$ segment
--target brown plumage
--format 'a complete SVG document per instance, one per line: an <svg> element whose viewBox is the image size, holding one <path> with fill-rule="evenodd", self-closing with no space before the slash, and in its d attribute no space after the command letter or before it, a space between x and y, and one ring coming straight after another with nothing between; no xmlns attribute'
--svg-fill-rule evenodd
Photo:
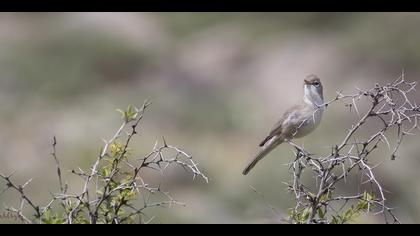
<svg viewBox="0 0 420 236"><path fill-rule="evenodd" d="M313 131L319 123L322 116L323 108L319 109L319 105L323 104L323 92L321 83L319 78L314 75L309 75L304 81L304 97L303 102L288 109L283 115L278 122L274 125L269 134L259 145L262 148L244 170L243 173L245 175L264 157L276 147L286 140L302 137Z"/></svg>
<svg viewBox="0 0 420 236"><path fill-rule="evenodd" d="M286 119L295 111L301 109L301 107L304 105L302 104L298 105L296 105L287 110L286 111L277 123L274 125L269 134L259 145L261 147L265 145L267 141L268 141L276 135L280 135L282 132L282 125L285 119Z"/></svg>

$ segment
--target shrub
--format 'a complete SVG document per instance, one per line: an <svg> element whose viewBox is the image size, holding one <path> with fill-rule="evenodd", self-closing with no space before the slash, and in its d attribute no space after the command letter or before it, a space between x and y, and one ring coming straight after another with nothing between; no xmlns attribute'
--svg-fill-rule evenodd
<svg viewBox="0 0 420 236"><path fill-rule="evenodd" d="M76 194L68 192L68 185L63 178L61 166L56 151L57 139L54 137L52 146L53 150L51 154L57 166L57 178L60 188L59 193L54 193L51 200L44 207L35 203L26 192L25 188L29 185L32 179L20 186L12 180L13 174L7 175L0 174L0 178L6 182L6 186L0 193L10 190L16 191L20 199L20 205L16 207L6 207L7 211L15 214L26 223L53 224L97 224L146 223L150 222L145 213L146 209L162 206L170 206L174 204L184 205L175 199L159 185L155 186L145 181L141 176L142 170L149 169L162 173L171 165L177 165L192 173L193 177L201 177L208 183L208 177L201 172L191 156L176 146L168 145L164 138L160 146L157 141L151 152L144 157L135 159L132 156L131 142L137 134L138 127L150 103L145 102L140 109L130 105L126 110L118 110L122 115L122 123L111 139L106 140L95 163L87 170L78 169L69 171L74 175L79 176L83 181L82 190ZM24 209L28 205L34 216L30 216Z"/></svg>
<svg viewBox="0 0 420 236"><path fill-rule="evenodd" d="M356 219L360 214L370 212L375 215L382 214L386 223L401 223L392 210L386 203L386 191L377 177L374 170L382 163L373 163L372 158L374 153L383 146L388 147L390 159L395 160L402 141L407 137L413 135L415 131L420 129L418 122L420 115L420 107L411 97L415 90L416 82L406 82L403 73L398 79L385 85L376 84L373 88L366 90L357 89L355 93L347 95L337 91L338 96L322 105L328 107L333 103L342 102L347 107L356 112L359 118L350 128L340 143L331 146L331 152L321 155L315 155L294 143L288 142L295 148L295 159L290 166L293 179L290 183L286 183L288 189L294 196L295 206L289 210L289 223L347 223ZM353 173L362 178L357 180L361 190L350 194L340 194L336 189L347 184L347 180ZM303 171L316 180L316 184L308 184L308 180L302 177ZM363 112L358 109L362 102L369 107ZM368 135L361 134L362 129L365 132L376 130ZM394 142L390 142L390 136L397 134Z"/></svg>

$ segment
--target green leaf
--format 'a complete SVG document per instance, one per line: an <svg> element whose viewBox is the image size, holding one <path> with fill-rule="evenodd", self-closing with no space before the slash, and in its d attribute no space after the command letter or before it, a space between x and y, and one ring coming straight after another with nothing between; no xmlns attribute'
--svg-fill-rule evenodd
<svg viewBox="0 0 420 236"><path fill-rule="evenodd" d="M316 197L316 195L314 193L310 192L308 194L312 199Z"/></svg>
<svg viewBox="0 0 420 236"><path fill-rule="evenodd" d="M321 195L320 200L322 202L326 202L330 200L332 196L332 191L328 191L327 193Z"/></svg>
<svg viewBox="0 0 420 236"><path fill-rule="evenodd" d="M341 224L340 220L335 216L332 216L332 222L330 223L335 224Z"/></svg>
<svg viewBox="0 0 420 236"><path fill-rule="evenodd" d="M128 123L129 122L136 119L138 115L139 111L138 108L137 108L130 104L125 111L124 111L120 109L116 109L117 112L121 113L122 117L123 120Z"/></svg>
<svg viewBox="0 0 420 236"><path fill-rule="evenodd" d="M64 224L65 222L66 221L64 216L60 217L56 214L51 211L51 209L47 209L49 210L46 210L43 216L42 222L46 224Z"/></svg>
<svg viewBox="0 0 420 236"><path fill-rule="evenodd" d="M322 212L324 211L320 208L319 207L317 212L320 219L325 219L325 212Z"/></svg>
<svg viewBox="0 0 420 236"><path fill-rule="evenodd" d="M312 207L308 207L304 209L301 216L301 221L303 221L303 222L308 220L309 217L311 212L312 212Z"/></svg>
<svg viewBox="0 0 420 236"><path fill-rule="evenodd" d="M291 217L295 215L295 210L293 208L289 208L288 211L288 215Z"/></svg>

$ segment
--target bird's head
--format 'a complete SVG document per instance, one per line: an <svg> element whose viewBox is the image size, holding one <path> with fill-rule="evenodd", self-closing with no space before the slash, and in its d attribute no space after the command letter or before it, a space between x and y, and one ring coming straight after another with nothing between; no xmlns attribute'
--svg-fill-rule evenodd
<svg viewBox="0 0 420 236"><path fill-rule="evenodd" d="M321 83L321 80L315 75L308 75L304 80L304 98L305 102L309 103L314 103L317 105L321 105L323 102L323 87Z"/></svg>

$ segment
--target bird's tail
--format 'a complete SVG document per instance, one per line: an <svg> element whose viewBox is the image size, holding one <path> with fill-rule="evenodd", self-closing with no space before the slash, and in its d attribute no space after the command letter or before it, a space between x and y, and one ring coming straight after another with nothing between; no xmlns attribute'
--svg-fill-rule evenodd
<svg viewBox="0 0 420 236"><path fill-rule="evenodd" d="M283 141L284 140L278 137L276 137L271 141L270 140L269 144L262 148L254 158L248 165L244 170L242 173L243 175L247 175L251 169L253 169L258 162L262 159L270 152L276 147L282 143Z"/></svg>

